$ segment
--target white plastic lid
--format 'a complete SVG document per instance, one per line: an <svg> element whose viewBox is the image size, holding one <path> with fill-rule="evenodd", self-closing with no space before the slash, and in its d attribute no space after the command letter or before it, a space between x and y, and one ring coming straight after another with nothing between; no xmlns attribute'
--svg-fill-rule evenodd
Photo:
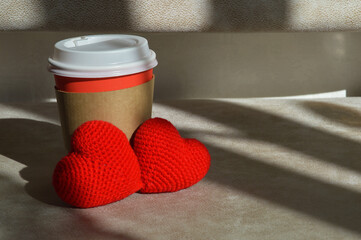
<svg viewBox="0 0 361 240"><path fill-rule="evenodd" d="M53 56L49 57L49 71L57 75L70 77L91 78L122 76L142 72L154 68L157 64L156 55L154 51L150 50L146 39L140 36L116 34L108 34L106 35L93 35L71 38L60 41L55 44Z"/></svg>

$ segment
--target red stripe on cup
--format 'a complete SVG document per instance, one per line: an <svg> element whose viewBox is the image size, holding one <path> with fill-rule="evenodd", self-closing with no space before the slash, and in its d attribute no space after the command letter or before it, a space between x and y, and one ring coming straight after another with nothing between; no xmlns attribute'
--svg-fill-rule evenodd
<svg viewBox="0 0 361 240"><path fill-rule="evenodd" d="M76 78L54 75L56 85L56 89L61 91L68 92L80 93L99 92L111 91L123 89L133 87L140 85L149 81L153 78L153 69L151 69L146 71L134 74L122 76L103 78Z"/></svg>

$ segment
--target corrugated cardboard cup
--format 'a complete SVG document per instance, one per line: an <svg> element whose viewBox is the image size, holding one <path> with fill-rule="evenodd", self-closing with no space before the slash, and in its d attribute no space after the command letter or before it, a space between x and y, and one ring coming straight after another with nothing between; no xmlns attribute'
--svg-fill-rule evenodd
<svg viewBox="0 0 361 240"><path fill-rule="evenodd" d="M56 94L61 124L66 148L70 150L71 137L76 128L88 120L102 120L110 122L122 130L130 140L133 133L140 124L151 117L153 97L154 80L153 69L157 64L155 53L149 49L147 39L138 36L128 35L112 34L108 35L91 35L63 40L55 44L53 56L49 58L49 70L54 73Z"/></svg>

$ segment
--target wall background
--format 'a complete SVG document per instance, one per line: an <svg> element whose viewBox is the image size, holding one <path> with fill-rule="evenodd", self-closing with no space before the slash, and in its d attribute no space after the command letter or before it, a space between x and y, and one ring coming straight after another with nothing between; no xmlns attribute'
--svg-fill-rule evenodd
<svg viewBox="0 0 361 240"><path fill-rule="evenodd" d="M361 96L361 32L328 32L320 33L312 32L310 33L136 33L147 38L151 47L157 54L159 64L155 71L156 76L155 99L188 98L266 97L300 95L343 90L347 90L347 96ZM0 32L0 102L31 102L44 101L54 97L53 82L52 75L47 72L47 57L52 53L53 43L64 38L100 32L24 32Z"/></svg>

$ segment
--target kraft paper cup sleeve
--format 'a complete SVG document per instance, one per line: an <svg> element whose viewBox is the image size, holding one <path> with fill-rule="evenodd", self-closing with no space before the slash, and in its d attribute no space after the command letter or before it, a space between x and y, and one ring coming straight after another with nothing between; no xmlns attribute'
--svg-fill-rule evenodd
<svg viewBox="0 0 361 240"><path fill-rule="evenodd" d="M70 143L73 132L82 124L88 121L95 120L101 120L109 122L116 126L124 132L129 140L136 129L145 121L151 117L152 109L154 82L155 77L153 75L153 79L143 84L134 87L113 91L89 93L73 93L56 90L56 94L60 119L62 127L65 145L68 151L70 151Z"/></svg>

